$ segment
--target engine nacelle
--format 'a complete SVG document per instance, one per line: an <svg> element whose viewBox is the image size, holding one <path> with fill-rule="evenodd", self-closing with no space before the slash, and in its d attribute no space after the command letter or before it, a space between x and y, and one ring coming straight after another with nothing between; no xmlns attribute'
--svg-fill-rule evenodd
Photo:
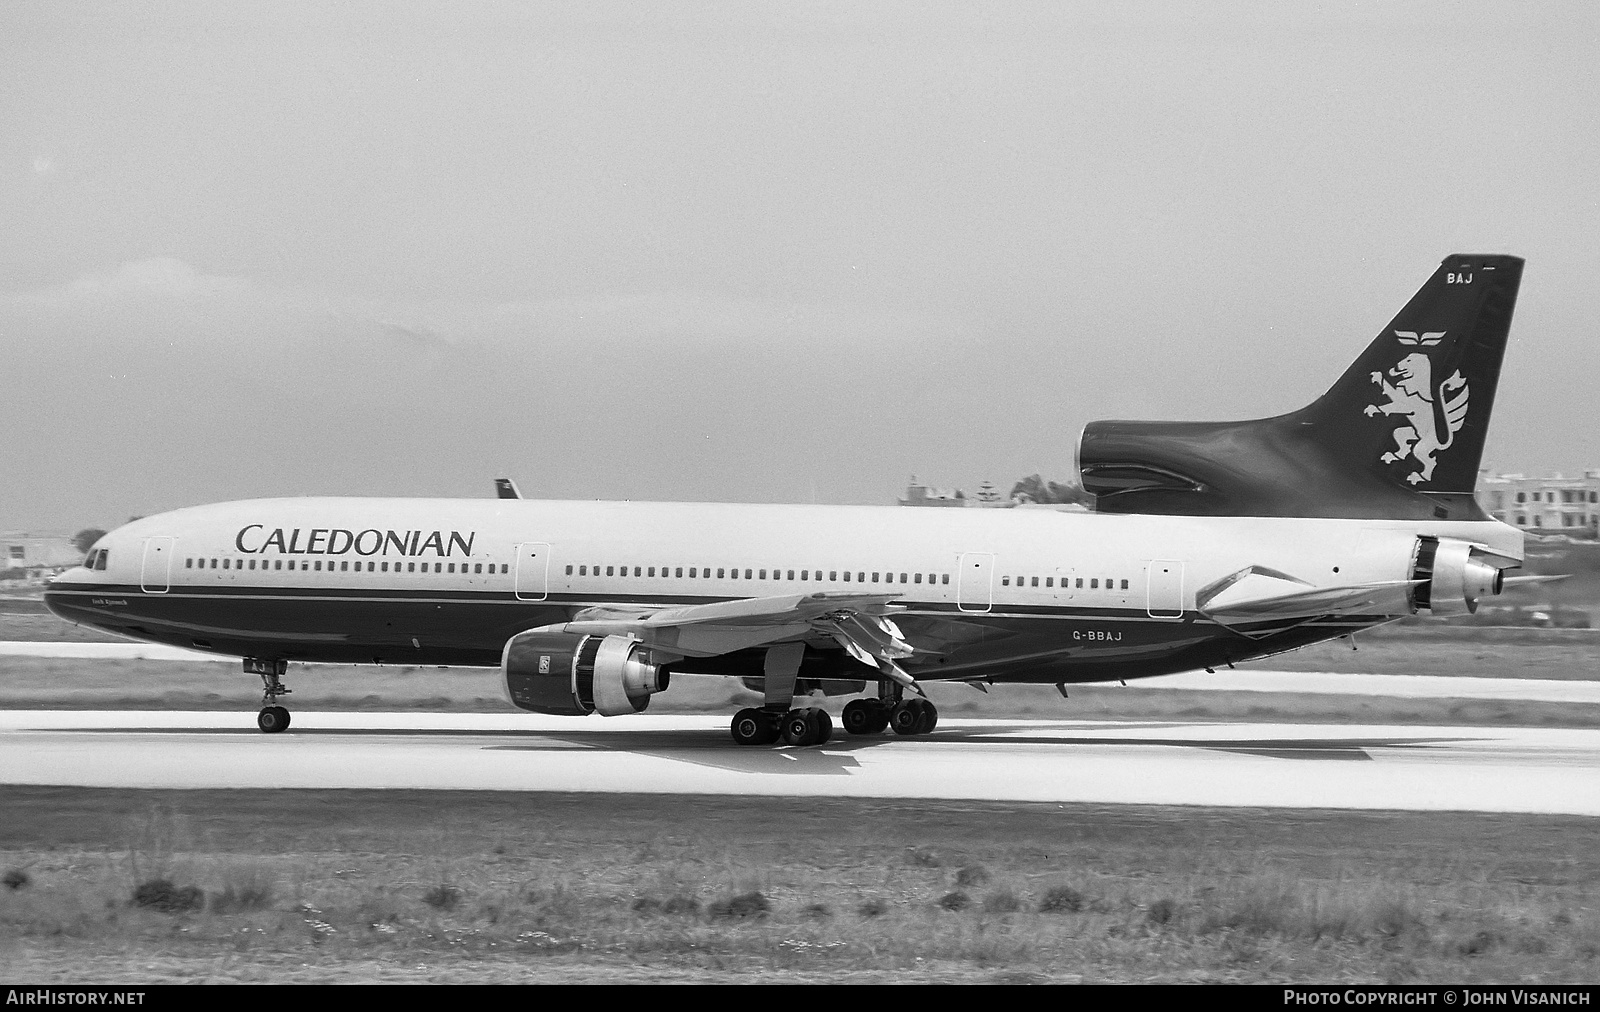
<svg viewBox="0 0 1600 1012"><path fill-rule="evenodd" d="M1437 615L1475 612L1480 598L1499 594L1503 586L1503 571L1474 556L1475 546L1467 542L1426 536L1419 539L1413 578L1424 580L1415 589L1415 603L1418 608L1427 608Z"/></svg>
<svg viewBox="0 0 1600 1012"><path fill-rule="evenodd" d="M514 706L534 712L564 715L584 715L597 712L605 716L642 712L648 706L650 695L665 689L670 679L640 642L624 635L594 636L532 629L511 638L504 648L502 666L508 699Z"/></svg>

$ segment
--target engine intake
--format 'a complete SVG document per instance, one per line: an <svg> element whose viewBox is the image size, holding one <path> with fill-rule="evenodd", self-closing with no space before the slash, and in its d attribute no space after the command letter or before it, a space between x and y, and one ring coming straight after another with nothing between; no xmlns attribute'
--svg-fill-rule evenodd
<svg viewBox="0 0 1600 1012"><path fill-rule="evenodd" d="M607 716L641 712L647 708L651 694L666 689L670 678L651 658L648 650L638 641L623 635L604 636L578 635L556 631L532 630L510 638L504 649L502 667L508 699L516 707L534 712L562 715L585 715L596 712Z"/></svg>
<svg viewBox="0 0 1600 1012"><path fill-rule="evenodd" d="M1412 579L1424 581L1416 585L1413 598L1417 608L1426 608L1438 615L1466 612L1475 613L1480 598L1499 594L1503 588L1504 572L1474 556L1477 546L1461 541L1425 536L1419 539Z"/></svg>

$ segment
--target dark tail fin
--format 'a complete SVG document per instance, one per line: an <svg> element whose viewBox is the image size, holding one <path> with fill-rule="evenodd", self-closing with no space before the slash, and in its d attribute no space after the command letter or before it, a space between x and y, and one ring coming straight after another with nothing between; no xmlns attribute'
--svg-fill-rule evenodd
<svg viewBox="0 0 1600 1012"><path fill-rule="evenodd" d="M1472 497L1523 265L1522 259L1506 256L1451 255L1327 393L1303 410L1273 418L1234 423L1094 422L1085 428L1078 450L1085 489L1097 495L1097 508L1105 512L1222 515L1373 517L1418 519L1482 517Z"/></svg>

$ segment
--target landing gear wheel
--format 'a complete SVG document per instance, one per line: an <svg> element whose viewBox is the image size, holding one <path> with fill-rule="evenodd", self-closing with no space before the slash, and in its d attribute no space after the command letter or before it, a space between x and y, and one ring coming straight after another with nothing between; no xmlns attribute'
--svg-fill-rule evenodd
<svg viewBox="0 0 1600 1012"><path fill-rule="evenodd" d="M756 708L747 708L738 712L733 718L730 729L733 739L737 744L750 746L770 744L777 739L779 731L776 718L772 715Z"/></svg>
<svg viewBox="0 0 1600 1012"><path fill-rule="evenodd" d="M895 733L908 736L926 734L932 731L937 722L937 711L931 702L921 698L904 699L892 709L889 716L889 724Z"/></svg>
<svg viewBox="0 0 1600 1012"><path fill-rule="evenodd" d="M831 738L833 731L833 724L830 714L823 708L814 708L811 712L814 716L815 729L814 744L820 745L825 743Z"/></svg>
<svg viewBox="0 0 1600 1012"><path fill-rule="evenodd" d="M782 740L786 745L797 746L812 744L815 731L815 723L808 710L793 709L784 717L782 725Z"/></svg>
<svg viewBox="0 0 1600 1012"><path fill-rule="evenodd" d="M847 732L854 735L864 735L880 732L886 727L888 716L887 710L878 700L858 699L846 704L841 719L842 725Z"/></svg>
<svg viewBox="0 0 1600 1012"><path fill-rule="evenodd" d="M881 733L889 726L891 707L875 700L874 717L870 729L870 733Z"/></svg>
<svg viewBox="0 0 1600 1012"><path fill-rule="evenodd" d="M783 719L782 730L782 738L785 744L796 746L817 745L825 743L831 736L833 727L831 718L825 710L817 707L791 710Z"/></svg>
<svg viewBox="0 0 1600 1012"><path fill-rule="evenodd" d="M288 728L291 722L290 712L284 707L276 705L264 706L258 714L258 726L263 733L279 733Z"/></svg>

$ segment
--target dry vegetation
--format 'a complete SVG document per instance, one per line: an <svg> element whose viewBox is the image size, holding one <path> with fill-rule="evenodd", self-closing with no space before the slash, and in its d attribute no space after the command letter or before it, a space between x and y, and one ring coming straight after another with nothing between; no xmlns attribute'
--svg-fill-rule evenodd
<svg viewBox="0 0 1600 1012"><path fill-rule="evenodd" d="M1593 979L1600 970L1600 858L1579 819L808 800L763 805L739 798L618 798L602 806L589 796L364 792L132 792L0 787L8 824L0 834L0 860L27 880L0 892L0 963L29 980L616 980L1553 981Z"/></svg>

